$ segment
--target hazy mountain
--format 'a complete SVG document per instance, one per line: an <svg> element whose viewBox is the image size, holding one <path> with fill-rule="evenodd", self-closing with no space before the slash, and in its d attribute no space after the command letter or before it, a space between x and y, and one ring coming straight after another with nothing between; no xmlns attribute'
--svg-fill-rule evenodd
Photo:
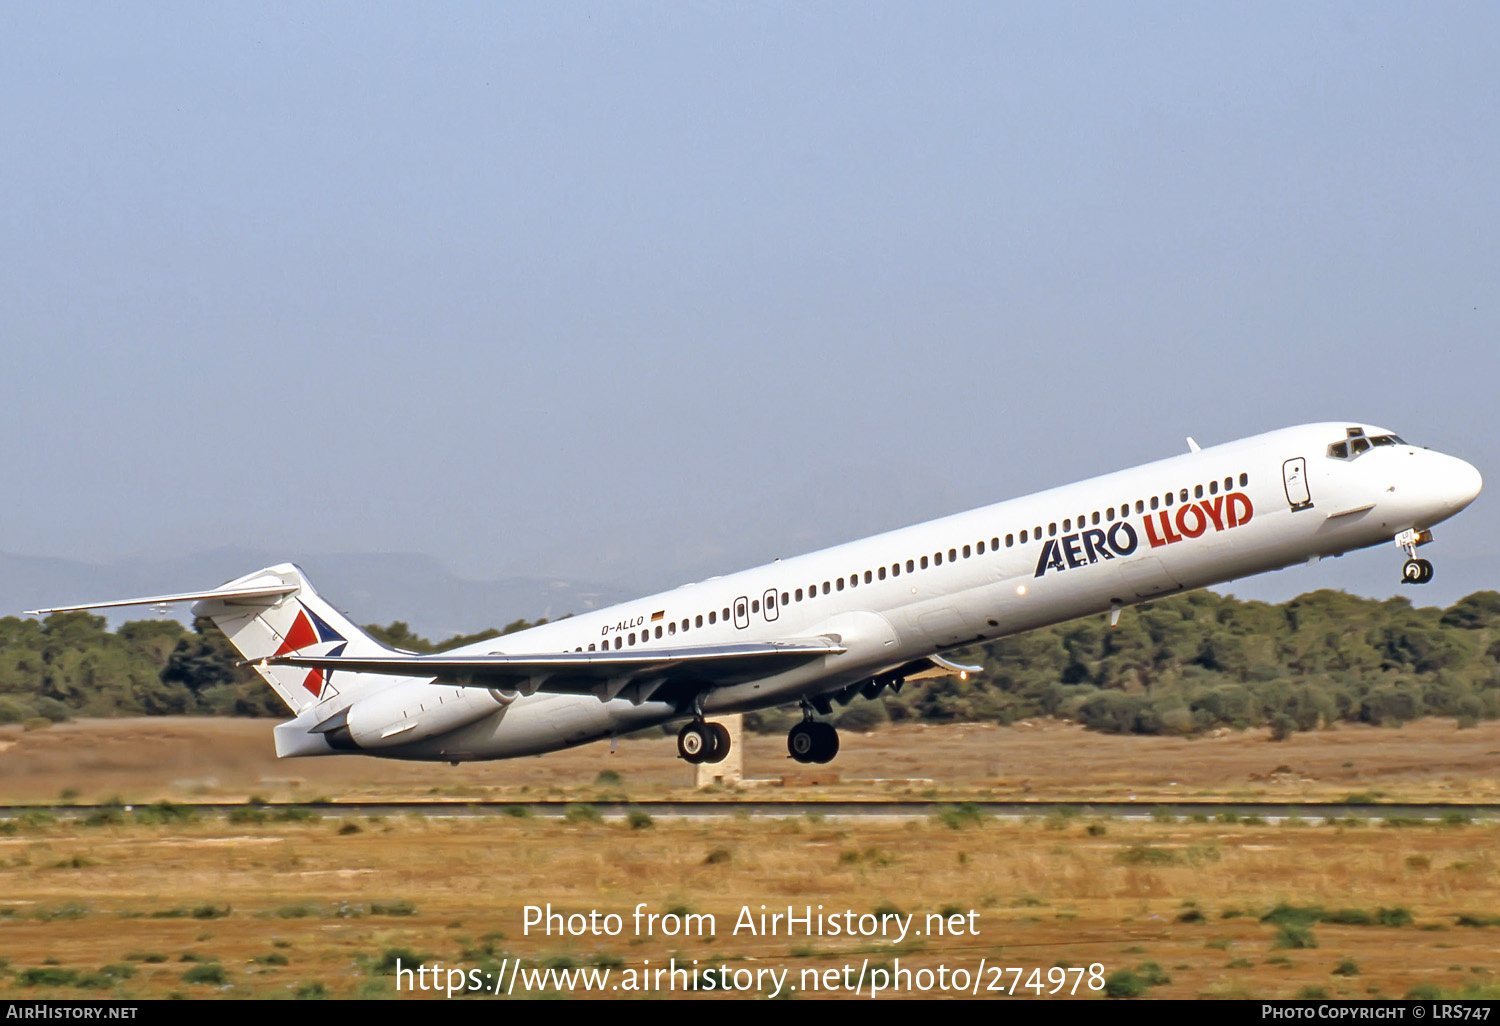
<svg viewBox="0 0 1500 1026"><path fill-rule="evenodd" d="M405 620L416 632L435 640L503 625L518 618L556 617L598 608L632 597L620 588L523 577L477 580L457 576L435 558L414 554L347 553L303 556L292 560L302 567L320 594L360 624ZM0 615L18 615L24 609L209 588L288 557L246 549L220 549L165 559L129 559L103 564L0 553ZM146 607L111 612L111 623L160 615ZM185 616L186 606L177 608L178 617Z"/></svg>
<svg viewBox="0 0 1500 1026"><path fill-rule="evenodd" d="M294 557L323 596L360 624L405 620L416 632L433 640L500 626L516 619L552 618L584 612L693 579L689 572L673 580L644 580L634 587L519 576L475 580L456 575L435 557L404 553L344 553ZM164 559L131 558L103 564L0 553L0 615L16 615L29 608L208 588L289 557L248 549L225 548ZM1416 587L1399 585L1401 555L1392 546L1218 585L1214 590L1241 598L1280 602L1323 587L1379 599L1399 595L1418 605L1448 605L1473 591L1496 587L1500 579L1500 557L1449 552L1434 555L1437 574L1432 584ZM705 550L679 553L680 561L717 572L728 569L726 555L705 542ZM160 614L142 607L110 613L111 624ZM184 617L187 607L176 607L176 615Z"/></svg>

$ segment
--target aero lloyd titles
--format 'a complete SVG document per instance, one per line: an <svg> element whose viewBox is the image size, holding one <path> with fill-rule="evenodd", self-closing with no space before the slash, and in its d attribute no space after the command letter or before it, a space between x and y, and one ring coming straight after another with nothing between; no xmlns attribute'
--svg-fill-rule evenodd
<svg viewBox="0 0 1500 1026"><path fill-rule="evenodd" d="M1143 515L1140 523L1150 547L1155 548L1199 537L1209 531L1218 532L1237 527L1249 522L1253 515L1253 507L1248 495L1234 490L1224 495L1181 505L1175 510L1161 510ZM1042 550L1034 577L1041 577L1050 570L1064 570L1133 554L1140 543L1137 530L1129 521L1121 520L1106 528L1092 528L1047 540Z"/></svg>

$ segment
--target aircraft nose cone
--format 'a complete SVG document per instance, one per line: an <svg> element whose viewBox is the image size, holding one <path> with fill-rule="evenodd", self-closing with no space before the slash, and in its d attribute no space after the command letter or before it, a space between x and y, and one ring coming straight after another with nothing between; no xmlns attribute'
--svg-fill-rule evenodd
<svg viewBox="0 0 1500 1026"><path fill-rule="evenodd" d="M1482 479L1477 469L1466 461L1439 452L1419 450L1413 453L1417 458L1413 467L1414 474L1407 482L1407 500L1415 502L1412 512L1419 523L1429 527L1454 515L1466 508L1478 495L1482 487Z"/></svg>
<svg viewBox="0 0 1500 1026"><path fill-rule="evenodd" d="M1456 511L1469 505L1478 495L1482 488L1482 477L1474 466L1462 460L1455 459L1448 475L1449 479L1448 493Z"/></svg>

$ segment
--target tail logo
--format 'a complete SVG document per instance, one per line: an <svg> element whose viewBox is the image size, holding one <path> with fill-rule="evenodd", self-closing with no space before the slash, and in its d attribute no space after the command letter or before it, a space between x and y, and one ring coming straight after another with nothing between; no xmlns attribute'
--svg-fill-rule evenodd
<svg viewBox="0 0 1500 1026"><path fill-rule="evenodd" d="M314 612L298 601L298 612L281 645L274 654L278 656L302 652L315 646L330 645L324 652L307 652L308 655L339 656L347 646L347 640ZM316 698L321 698L329 677L325 671L316 669L309 672L302 683L302 687Z"/></svg>

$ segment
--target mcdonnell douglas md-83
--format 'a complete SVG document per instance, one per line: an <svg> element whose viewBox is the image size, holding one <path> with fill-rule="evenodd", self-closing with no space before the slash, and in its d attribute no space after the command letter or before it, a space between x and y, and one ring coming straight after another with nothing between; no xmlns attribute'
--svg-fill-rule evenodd
<svg viewBox="0 0 1500 1026"><path fill-rule="evenodd" d="M788 753L799 762L828 762L840 746L836 729L814 717L858 696L870 698L919 678L978 671L943 659L943 652L1093 614L1108 614L1113 625L1123 606L1391 541L1405 553L1402 581L1425 584L1434 570L1416 551L1433 537L1430 528L1468 506L1482 489L1480 473L1458 458L1414 446L1384 428L1337 422L1292 427L1204 449L1189 439L1189 453L690 585L433 656L385 648L320 597L294 564L271 566L211 590L34 611L42 612L193 601L193 614L210 618L287 704L295 717L273 729L281 757L350 753L451 763L539 754L682 719L678 752L688 763L719 762L729 751L729 732L706 717L799 703L804 717L788 734Z"/></svg>

